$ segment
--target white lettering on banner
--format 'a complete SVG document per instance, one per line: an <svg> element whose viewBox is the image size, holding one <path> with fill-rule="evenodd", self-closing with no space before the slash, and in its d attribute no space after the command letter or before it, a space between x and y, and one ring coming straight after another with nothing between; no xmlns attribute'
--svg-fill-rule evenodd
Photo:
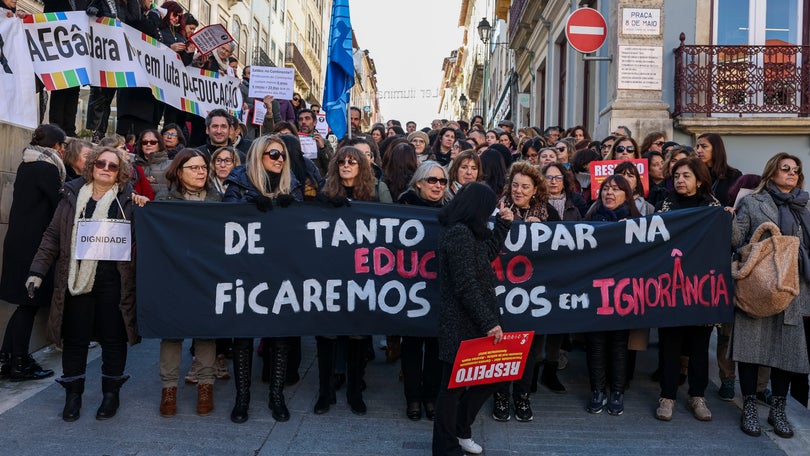
<svg viewBox="0 0 810 456"><path fill-rule="evenodd" d="M131 257L131 231L130 222L123 220L97 220L81 219L77 222L76 235L76 245L74 259L81 260L130 261Z"/></svg>
<svg viewBox="0 0 810 456"><path fill-rule="evenodd" d="M198 68L184 67L177 53L153 38L147 36L125 24L107 18L100 22L81 11L63 13L66 19L52 20L39 13L23 25L26 43L21 43L28 51L28 57L33 63L33 71L43 81L60 81L45 86L49 90L87 85L106 87L138 87L149 88L156 99L186 112L204 116L213 109L220 108L235 112L241 109L242 103L239 79L210 72L203 72Z"/></svg>
<svg viewBox="0 0 810 456"><path fill-rule="evenodd" d="M408 219L401 223L398 218L371 218L366 221L361 219L356 220L354 236L342 218L338 218L335 222L330 243L331 247L339 247L342 241L349 245L368 243L372 244L377 243L378 225L384 229L384 243L392 243L396 233L399 243L406 247L416 246L424 239L425 231L423 223L417 219ZM331 227L331 223L326 221L307 222L306 228L314 233L315 248L323 248L324 232ZM400 226L398 230L393 229Z"/></svg>
<svg viewBox="0 0 810 456"><path fill-rule="evenodd" d="M502 362L489 365L481 365L462 368L457 371L455 379L457 383L465 383L488 378L498 378L506 376L514 376L519 373L522 361L515 361L513 362Z"/></svg>
<svg viewBox="0 0 810 456"><path fill-rule="evenodd" d="M226 222L225 227L225 255L232 255L239 254L247 243L248 247L248 254L264 254L264 247L258 246L257 245L261 238L258 232L261 228L261 222L255 222L247 223L247 230L239 224L234 222Z"/></svg>
<svg viewBox="0 0 810 456"><path fill-rule="evenodd" d="M654 242L659 235L664 242L670 240L670 235L662 218L658 215L654 215L649 220L649 227L647 218L630 219L626 220L626 229L625 244L631 244L634 242L633 238L642 243Z"/></svg>
<svg viewBox="0 0 810 456"><path fill-rule="evenodd" d="M539 250L540 246L551 240L550 250L556 250L564 247L571 251L582 250L587 248L594 249L598 246L594 234L594 226L587 224L575 224L573 233L569 230L569 226L561 224L555 224L553 233L548 225L541 223L532 223L530 224L520 224L512 228L505 241L505 246L507 250L514 252L521 250L529 237L531 251L535 252ZM512 238L517 231L516 239ZM527 228L530 233L527 235Z"/></svg>

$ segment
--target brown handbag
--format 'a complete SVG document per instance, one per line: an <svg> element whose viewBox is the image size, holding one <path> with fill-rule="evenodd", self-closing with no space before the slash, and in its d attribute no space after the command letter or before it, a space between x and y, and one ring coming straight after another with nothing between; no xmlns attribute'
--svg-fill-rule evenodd
<svg viewBox="0 0 810 456"><path fill-rule="evenodd" d="M800 291L798 257L800 241L798 237L782 235L777 225L772 222L765 222L756 229L749 243L739 250L739 259L732 262L732 277L735 281L734 301L736 306L751 316L757 318L770 317L784 311ZM760 241L765 232L770 232L772 236Z"/></svg>

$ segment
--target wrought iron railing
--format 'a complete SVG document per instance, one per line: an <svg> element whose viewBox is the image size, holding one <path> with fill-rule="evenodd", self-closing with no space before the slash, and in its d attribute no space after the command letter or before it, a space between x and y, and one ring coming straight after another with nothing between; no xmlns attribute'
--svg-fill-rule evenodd
<svg viewBox="0 0 810 456"><path fill-rule="evenodd" d="M300 75L307 84L312 84L312 72L301 52L294 42L286 42L285 63L291 63L295 69L299 72Z"/></svg>
<svg viewBox="0 0 810 456"><path fill-rule="evenodd" d="M777 114L810 116L810 46L781 45L767 44L763 46L699 45L684 45L685 36L682 32L680 36L680 46L675 49L674 116L686 114Z"/></svg>

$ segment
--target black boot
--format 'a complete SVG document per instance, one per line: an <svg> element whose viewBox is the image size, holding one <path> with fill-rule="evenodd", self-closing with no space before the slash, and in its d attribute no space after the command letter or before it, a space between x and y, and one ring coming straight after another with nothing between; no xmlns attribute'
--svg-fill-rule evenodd
<svg viewBox="0 0 810 456"><path fill-rule="evenodd" d="M352 412L358 415L365 415L367 408L362 396L363 384L363 380L367 359L367 339L350 339L348 343L347 364L347 400L350 406Z"/></svg>
<svg viewBox="0 0 810 456"><path fill-rule="evenodd" d="M54 375L54 371L49 369L44 369L35 361L31 355L25 355L21 356L13 355L11 359L10 381L17 382L29 380L36 380L46 378Z"/></svg>
<svg viewBox="0 0 810 456"><path fill-rule="evenodd" d="M786 402L786 396L773 396L772 398L771 407L767 421L772 425L775 434L783 438L791 438L794 434L785 412Z"/></svg>
<svg viewBox="0 0 810 456"><path fill-rule="evenodd" d="M273 350L272 371L270 380L269 399L268 405L272 411L272 415L275 420L281 422L285 422L289 420L290 414L285 402L283 391L286 377L289 347L286 341L276 343Z"/></svg>
<svg viewBox="0 0 810 456"><path fill-rule="evenodd" d="M0 378L8 378L11 372L11 357L9 353L2 352L0 355Z"/></svg>
<svg viewBox="0 0 810 456"><path fill-rule="evenodd" d="M748 435L757 437L761 435L761 429L758 414L757 404L755 395L743 396L743 410L741 416L741 421L740 426L742 431Z"/></svg>
<svg viewBox="0 0 810 456"><path fill-rule="evenodd" d="M541 383L554 393L563 393L567 391L564 386L557 377L558 367L558 362L554 362L546 361L541 376Z"/></svg>
<svg viewBox="0 0 810 456"><path fill-rule="evenodd" d="M538 389L538 381L540 377L540 364L542 364L538 362L534 364L530 389L530 393L536 393Z"/></svg>
<svg viewBox="0 0 810 456"><path fill-rule="evenodd" d="M82 403L81 397L84 391L85 380L83 377L69 381L65 381L61 379L57 379L57 381L66 391L65 405L62 414L63 421L72 422L77 420L80 416L80 411Z"/></svg>
<svg viewBox="0 0 810 456"><path fill-rule="evenodd" d="M240 339L237 339L233 348L233 367L236 392L235 404L231 413L231 421L235 423L243 423L248 420L248 413L250 398L252 354L252 343L248 346L244 346L240 343ZM266 344L263 349L267 350Z"/></svg>
<svg viewBox="0 0 810 456"><path fill-rule="evenodd" d="M102 384L103 400L97 411L96 418L98 420L105 420L114 417L120 404L119 392L121 387L130 377L129 375L123 375L119 377L102 377Z"/></svg>
<svg viewBox="0 0 810 456"><path fill-rule="evenodd" d="M332 378L334 372L337 343L336 339L329 339L321 337L317 337L316 341L318 364L319 386L319 396L314 408L314 414L323 414L329 411L331 405L336 403L335 391Z"/></svg>
<svg viewBox="0 0 810 456"><path fill-rule="evenodd" d="M263 383L269 383L270 381L272 369L272 350L270 338L261 338L261 348L260 355L262 359L262 367L261 378Z"/></svg>

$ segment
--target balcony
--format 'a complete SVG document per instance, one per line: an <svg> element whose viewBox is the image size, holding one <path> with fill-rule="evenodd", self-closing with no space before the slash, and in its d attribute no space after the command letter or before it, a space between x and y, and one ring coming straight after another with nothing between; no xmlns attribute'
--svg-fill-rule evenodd
<svg viewBox="0 0 810 456"><path fill-rule="evenodd" d="M310 68L299 49L293 42L286 42L285 62L285 66L296 70L296 81L308 88L312 87L312 73Z"/></svg>
<svg viewBox="0 0 810 456"><path fill-rule="evenodd" d="M808 117L810 113L810 46L794 46L779 40L768 40L764 46L697 45L684 45L685 36L682 32L680 36L680 46L675 49L674 117L714 116L719 117L761 115L773 117ZM806 121L796 123L806 128Z"/></svg>

